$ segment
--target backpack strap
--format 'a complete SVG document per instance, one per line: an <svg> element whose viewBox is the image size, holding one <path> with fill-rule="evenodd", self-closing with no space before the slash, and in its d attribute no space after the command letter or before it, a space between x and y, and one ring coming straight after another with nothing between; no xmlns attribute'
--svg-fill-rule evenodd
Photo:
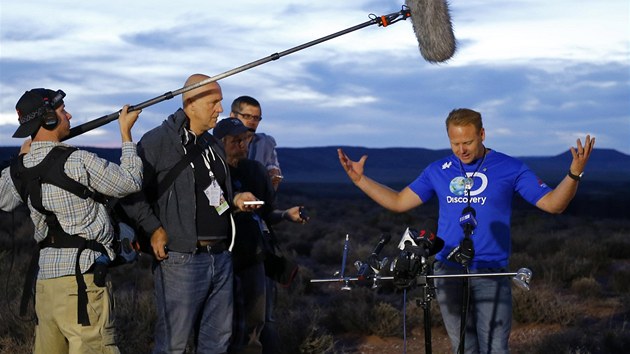
<svg viewBox="0 0 630 354"><path fill-rule="evenodd" d="M104 245L95 240L89 240L76 235L71 235L64 232L61 234L56 234L54 238L48 237L40 243L39 249L43 249L48 247L61 248L77 248L77 255L75 263L75 276L78 288L77 295L77 314L78 322L84 326L89 326L90 324L89 317L87 311L88 302L87 293L87 287L80 266L80 257L83 251L87 249L99 252L106 255L107 251L104 246Z"/></svg>
<svg viewBox="0 0 630 354"><path fill-rule="evenodd" d="M42 241L34 254L27 275L21 301L20 314L24 315L32 291L37 272L37 264L40 249L49 247L60 248L78 248L75 266L75 272L78 288L78 322L84 326L90 325L87 309L87 288L80 267L80 255L87 248L107 255L104 245L94 240L88 240L77 235L70 235L64 231L54 213L45 209L42 200L42 184L45 183L54 185L71 193L83 199L91 198L97 202L102 203L107 200L102 194L91 190L86 186L68 176L65 172L64 166L68 158L77 148L65 146L55 146L38 165L30 168L25 167L23 161L24 155L20 155L11 166L10 173L15 186L24 203L28 203L29 198L33 207L45 216L45 221L49 229L46 238Z"/></svg>
<svg viewBox="0 0 630 354"><path fill-rule="evenodd" d="M197 157L203 152L203 148L197 144L194 144L188 151L180 161L170 169L164 179L158 183L157 188L157 195L153 202L155 202L168 190L175 180L188 165Z"/></svg>

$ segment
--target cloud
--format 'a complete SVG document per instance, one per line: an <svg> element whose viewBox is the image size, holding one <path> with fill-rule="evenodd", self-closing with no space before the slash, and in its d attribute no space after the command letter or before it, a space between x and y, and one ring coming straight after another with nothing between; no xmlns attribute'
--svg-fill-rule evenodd
<svg viewBox="0 0 630 354"><path fill-rule="evenodd" d="M559 154L575 142L577 132L597 135L597 147L613 148L630 154L630 75L628 26L630 5L622 0L575 3L569 0L539 1L458 0L449 2L459 50L449 62L437 65L427 63L419 56L418 43L408 20L387 27L369 26L271 60L272 56L370 20L369 13L380 15L400 11L402 1L276 1L273 6L253 0L204 3L188 0L145 3L116 0L99 3L63 0L53 2L8 0L0 3L0 88L0 132L3 145L19 145L19 140L9 138L17 126L14 104L24 91L36 87L62 88L68 95L66 101L74 126L118 110L125 103L136 104L182 87L187 76L199 72L211 75L229 74L221 80L226 108L234 97L247 94L260 99L265 117L260 129L273 135L282 147L345 145L380 147L404 147L449 148L443 122L450 109L466 106L483 112L488 142L495 149L521 156ZM180 106L180 96L145 108L134 130L135 138L154 127ZM73 139L71 143L81 145L118 146L118 125L112 123Z"/></svg>

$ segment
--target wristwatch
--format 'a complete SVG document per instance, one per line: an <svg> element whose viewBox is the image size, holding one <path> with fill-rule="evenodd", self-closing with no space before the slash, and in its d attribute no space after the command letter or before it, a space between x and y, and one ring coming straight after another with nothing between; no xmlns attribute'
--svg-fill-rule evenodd
<svg viewBox="0 0 630 354"><path fill-rule="evenodd" d="M568 176L569 177L574 180L579 182L581 179L584 173L585 172L582 172L578 175L573 174L569 169Z"/></svg>

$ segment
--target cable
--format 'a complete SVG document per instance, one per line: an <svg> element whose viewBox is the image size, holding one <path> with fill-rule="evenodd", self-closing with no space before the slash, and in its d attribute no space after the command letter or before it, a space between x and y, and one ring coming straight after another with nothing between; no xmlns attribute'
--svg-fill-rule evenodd
<svg viewBox="0 0 630 354"><path fill-rule="evenodd" d="M403 353L407 354L406 353L407 351L407 347L406 326L406 313L407 293L407 288L403 289Z"/></svg>

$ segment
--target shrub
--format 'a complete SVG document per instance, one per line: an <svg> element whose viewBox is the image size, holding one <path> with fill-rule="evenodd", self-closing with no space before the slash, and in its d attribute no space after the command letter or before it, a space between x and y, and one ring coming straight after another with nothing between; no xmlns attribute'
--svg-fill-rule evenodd
<svg viewBox="0 0 630 354"><path fill-rule="evenodd" d="M513 290L513 314L514 320L522 323L555 324L569 325L575 322L577 314L572 303L567 303L561 300L558 293L555 289L545 286L532 287L530 291L525 291L517 289Z"/></svg>
<svg viewBox="0 0 630 354"><path fill-rule="evenodd" d="M303 354L310 354L333 353L335 352L334 347L335 344L333 336L329 334L318 326L312 326L309 330L307 335L305 339L299 347L299 352Z"/></svg>
<svg viewBox="0 0 630 354"><path fill-rule="evenodd" d="M614 292L621 294L626 294L630 293L630 270L620 270L612 273L611 278L611 287Z"/></svg>
<svg viewBox="0 0 630 354"><path fill-rule="evenodd" d="M402 336L403 323L402 322L402 314L400 310L393 307L391 304L383 302L379 302L374 308L372 312L373 320L368 324L369 332L382 337L398 336Z"/></svg>
<svg viewBox="0 0 630 354"><path fill-rule="evenodd" d="M581 295L580 296L592 298L601 296L603 292L602 286L595 279L591 277L583 277L585 278L580 278L573 281L571 285L571 292Z"/></svg>

